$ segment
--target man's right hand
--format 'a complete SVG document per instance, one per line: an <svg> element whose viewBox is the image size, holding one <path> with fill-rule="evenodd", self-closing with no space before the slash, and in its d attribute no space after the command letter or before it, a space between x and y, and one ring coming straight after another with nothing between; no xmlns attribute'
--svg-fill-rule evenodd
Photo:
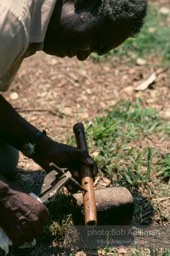
<svg viewBox="0 0 170 256"><path fill-rule="evenodd" d="M32 157L35 162L36 162L46 170L48 171L48 167L50 162L52 162L58 166L62 168L68 168L72 175L79 180L81 175L80 172L80 166L83 164L91 168L92 176L94 177L97 175L98 171L97 165L95 161L93 159L87 152L87 151L76 148L69 145L60 143L53 140L49 137L44 135L36 142L35 153ZM46 168L47 165L47 170Z"/></svg>
<svg viewBox="0 0 170 256"><path fill-rule="evenodd" d="M11 240L14 246L18 246L22 245L26 242L31 242L36 237L43 233L43 227L49 220L49 214L47 208L40 202L23 192L19 189L16 189L14 185L9 184L5 181L0 181L0 225L7 235Z"/></svg>

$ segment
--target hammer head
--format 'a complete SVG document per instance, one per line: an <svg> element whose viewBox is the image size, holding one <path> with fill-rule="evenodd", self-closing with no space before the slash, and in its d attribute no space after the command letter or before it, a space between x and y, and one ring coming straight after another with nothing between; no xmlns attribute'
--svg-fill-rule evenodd
<svg viewBox="0 0 170 256"><path fill-rule="evenodd" d="M38 195L42 202L45 203L51 202L55 197L58 193L61 188L66 185L67 182L69 182L71 175L69 171L64 173L65 174L60 175L54 170L47 174L44 180L43 184L41 188L41 190Z"/></svg>

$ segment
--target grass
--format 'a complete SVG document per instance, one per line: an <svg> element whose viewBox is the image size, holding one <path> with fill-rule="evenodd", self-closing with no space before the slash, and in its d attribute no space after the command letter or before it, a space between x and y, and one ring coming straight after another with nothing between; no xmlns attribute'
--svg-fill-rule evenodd
<svg viewBox="0 0 170 256"><path fill-rule="evenodd" d="M164 178L165 180L168 179L169 179L170 175L170 154L166 154L168 155L165 155L161 162L162 164L162 169L160 173Z"/></svg>
<svg viewBox="0 0 170 256"><path fill-rule="evenodd" d="M142 184L146 184L154 178L156 179L160 175L165 178L169 177L169 155L162 156L161 151L159 155L159 150L153 148L150 146L153 135L155 142L159 141L159 137L163 132L168 137L166 132L169 125L164 124L159 118L157 112L153 109L148 108L148 109L143 108L139 99L134 103L124 101L121 101L116 105L114 109L110 111L106 117L97 117L95 121L89 124L87 128L87 132L90 146L93 152L92 154L97 155L96 159L101 171L105 173L107 177L111 178L113 182L118 182L123 185L137 187ZM155 162L156 161L153 172L152 162ZM162 171L160 171L160 164L162 164Z"/></svg>
<svg viewBox="0 0 170 256"><path fill-rule="evenodd" d="M106 115L97 118L86 126L86 135L88 139L88 144L91 154L97 162L99 169L99 174L110 179L112 185L122 185L128 188L133 194L135 206L133 220L133 224L137 226L142 225L158 224L162 223L166 225L170 220L169 213L170 207L169 203L170 193L170 157L168 149L160 147L160 139L162 144L170 140L169 133L170 123L161 120L156 110L151 108L144 108L140 99L138 99L134 102L122 101L118 102L115 106L108 110ZM170 250L166 249L161 251L152 249L147 255L170 255ZM133 249L129 255L146 255L138 249ZM113 252L113 248L105 248L105 254L100 255L110 255L108 251L112 251L113 255L119 255ZM70 137L68 143L75 145L74 137Z"/></svg>
<svg viewBox="0 0 170 256"><path fill-rule="evenodd" d="M160 55L163 63L168 65L170 58L170 45L169 43L170 33L168 21L168 17L170 16L170 12L166 14L161 14L159 8L153 5L149 5L147 16L143 27L141 31L137 36L133 38L129 38L123 45L109 52L109 53L102 57L97 56L95 53L91 55L91 58L96 61L108 61L109 58L115 56L121 57L125 57L128 62L133 63L138 58L144 58L150 55Z"/></svg>

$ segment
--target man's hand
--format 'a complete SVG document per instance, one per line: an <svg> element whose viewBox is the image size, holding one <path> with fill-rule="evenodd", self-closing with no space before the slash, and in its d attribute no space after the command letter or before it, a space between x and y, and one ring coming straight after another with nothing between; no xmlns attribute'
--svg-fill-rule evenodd
<svg viewBox="0 0 170 256"><path fill-rule="evenodd" d="M56 165L60 167L67 168L72 172L73 176L78 178L79 176L80 164L84 164L91 167L91 169L93 177L95 177L98 171L96 163L89 155L86 151L78 149L68 145L59 143L52 140L47 136L42 136L37 142L36 144L35 151L36 152L33 157L34 160L40 165L44 168L51 162L55 163Z"/></svg>
<svg viewBox="0 0 170 256"><path fill-rule="evenodd" d="M87 165L91 167L92 173L94 177L97 173L97 166L95 162L85 151L63 144L58 143L52 140L47 136L43 135L37 140L35 144L35 151L36 153L31 156L35 162L36 162L41 166L48 171L47 167L48 167L50 162L54 163L60 167L68 168L73 174L76 178L76 171L80 171L80 166L82 163ZM21 151L23 146L38 130L17 113L13 107L0 95L0 138L7 142L11 145Z"/></svg>
<svg viewBox="0 0 170 256"><path fill-rule="evenodd" d="M43 233L43 227L49 220L49 215L48 211L44 205L35 199L25 193L18 190L19 189L12 188L8 185L6 181L0 181L0 225L11 240L14 246L18 246L22 245L26 242L31 242L36 237Z"/></svg>

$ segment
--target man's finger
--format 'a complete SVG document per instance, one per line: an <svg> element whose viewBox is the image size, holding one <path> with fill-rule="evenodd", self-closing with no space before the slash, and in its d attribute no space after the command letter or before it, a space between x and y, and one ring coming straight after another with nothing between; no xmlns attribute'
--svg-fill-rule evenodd
<svg viewBox="0 0 170 256"><path fill-rule="evenodd" d="M47 224L50 220L50 215L47 208L42 204L41 207L42 207L41 211L38 212L40 212L39 217L41 221L43 224Z"/></svg>
<svg viewBox="0 0 170 256"><path fill-rule="evenodd" d="M5 232L9 238L12 242L14 246L20 246L24 244L25 243L23 233L21 229L17 226L10 224L12 225L8 226L4 225L7 227L3 228Z"/></svg>
<svg viewBox="0 0 170 256"><path fill-rule="evenodd" d="M43 223L42 225L41 221L37 220L32 223L32 228L34 232L35 235L38 236L42 235L43 233Z"/></svg>
<svg viewBox="0 0 170 256"><path fill-rule="evenodd" d="M92 172L93 177L95 177L97 175L98 171L98 167L95 161L94 160L94 164L92 166L92 170L91 168Z"/></svg>

